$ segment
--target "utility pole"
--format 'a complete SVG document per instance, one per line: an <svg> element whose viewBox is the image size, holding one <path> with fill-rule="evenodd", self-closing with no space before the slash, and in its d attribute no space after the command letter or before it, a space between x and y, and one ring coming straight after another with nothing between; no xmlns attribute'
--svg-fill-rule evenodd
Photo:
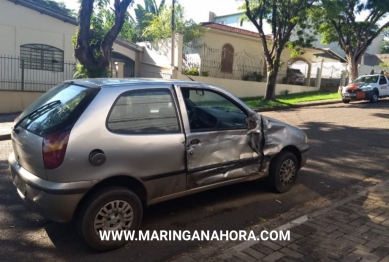
<svg viewBox="0 0 389 262"><path fill-rule="evenodd" d="M171 31L172 29L171 42L171 62L172 70L174 70L174 58L175 58L174 54L175 36L175 0L172 0L172 19L171 24L172 22Z"/></svg>

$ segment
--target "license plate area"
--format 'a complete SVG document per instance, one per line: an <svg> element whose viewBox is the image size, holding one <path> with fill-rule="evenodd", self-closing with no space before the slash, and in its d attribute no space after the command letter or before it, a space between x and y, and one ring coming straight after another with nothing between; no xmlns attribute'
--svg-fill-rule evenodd
<svg viewBox="0 0 389 262"><path fill-rule="evenodd" d="M15 175L14 178L13 182L14 184L20 192L24 195L26 195L26 183L20 178L18 177L20 176Z"/></svg>
<svg viewBox="0 0 389 262"><path fill-rule="evenodd" d="M365 97L365 93L363 92L357 92L356 94L356 98L364 99Z"/></svg>
<svg viewBox="0 0 389 262"><path fill-rule="evenodd" d="M356 97L356 94L354 93L346 93L345 92L344 97Z"/></svg>

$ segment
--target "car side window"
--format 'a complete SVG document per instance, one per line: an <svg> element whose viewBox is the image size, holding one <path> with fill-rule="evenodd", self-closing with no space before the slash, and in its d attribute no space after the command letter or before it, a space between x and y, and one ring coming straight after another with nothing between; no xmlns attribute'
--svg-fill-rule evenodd
<svg viewBox="0 0 389 262"><path fill-rule="evenodd" d="M248 127L246 111L235 102L229 98L217 92L209 90L193 88L181 88L186 108L191 131L200 132L200 131L215 130L242 129L247 129Z"/></svg>
<svg viewBox="0 0 389 262"><path fill-rule="evenodd" d="M380 79L379 84L387 84L387 81L384 76L380 76Z"/></svg>
<svg viewBox="0 0 389 262"><path fill-rule="evenodd" d="M176 110L170 90L166 89L155 89L151 90L141 90L129 91L119 96L109 114L107 121L107 128L114 133L129 134L154 134L179 133L180 131L179 123Z"/></svg>

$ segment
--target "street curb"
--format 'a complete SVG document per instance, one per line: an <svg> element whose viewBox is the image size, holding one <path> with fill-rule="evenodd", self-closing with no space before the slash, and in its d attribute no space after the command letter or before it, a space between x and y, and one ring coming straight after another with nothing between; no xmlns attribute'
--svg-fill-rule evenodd
<svg viewBox="0 0 389 262"><path fill-rule="evenodd" d="M11 140L11 134L3 134L5 135L0 135L0 141Z"/></svg>
<svg viewBox="0 0 389 262"><path fill-rule="evenodd" d="M270 108L255 108L254 111L259 112L263 112L276 111L283 110L300 108L307 107L324 105L333 104L342 103L342 101L341 99L338 99L334 100L327 100L320 102L321 101L316 102L293 105L287 106L282 106Z"/></svg>

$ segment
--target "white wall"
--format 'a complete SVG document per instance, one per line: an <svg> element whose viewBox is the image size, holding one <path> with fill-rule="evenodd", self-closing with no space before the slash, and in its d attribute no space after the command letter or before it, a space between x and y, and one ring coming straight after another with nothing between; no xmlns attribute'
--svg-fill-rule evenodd
<svg viewBox="0 0 389 262"><path fill-rule="evenodd" d="M216 78L196 76L190 76L193 80L200 82L221 87L230 92L236 96L241 98L248 97L256 97L265 95L266 87L266 83L262 82L257 82L237 80ZM320 89L316 87L299 86L294 85L276 84L276 95L280 95L283 90L288 90L292 93L299 93L301 92L316 91ZM180 74L178 79L189 81L188 77Z"/></svg>

